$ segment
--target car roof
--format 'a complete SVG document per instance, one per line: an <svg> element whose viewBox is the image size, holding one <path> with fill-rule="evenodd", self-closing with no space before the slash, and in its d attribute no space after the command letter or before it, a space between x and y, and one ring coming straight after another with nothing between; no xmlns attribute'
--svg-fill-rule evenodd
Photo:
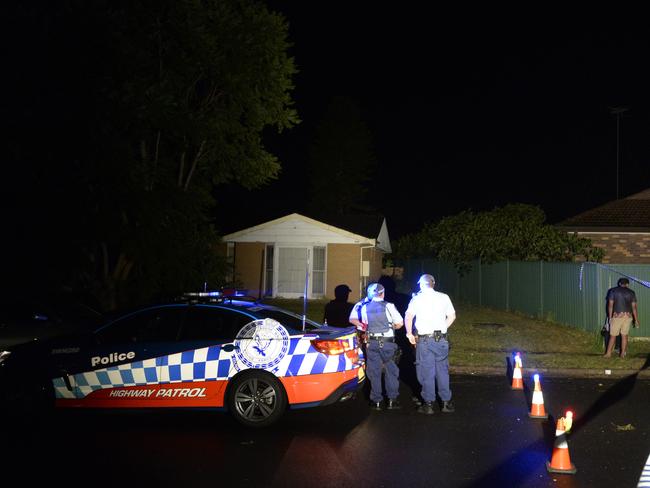
<svg viewBox="0 0 650 488"><path fill-rule="evenodd" d="M154 303L111 313L106 315L106 319L99 328L102 328L115 321L133 314L150 309L172 307L194 307L198 306L234 310L232 311L242 312L252 316L256 319L263 319L268 317L268 312L274 312L286 314L295 318L301 318L301 316L289 310L276 306L248 300L240 300L227 298L214 301L198 302L178 301L174 301ZM323 326L306 318L307 323L311 324L311 328L318 328Z"/></svg>

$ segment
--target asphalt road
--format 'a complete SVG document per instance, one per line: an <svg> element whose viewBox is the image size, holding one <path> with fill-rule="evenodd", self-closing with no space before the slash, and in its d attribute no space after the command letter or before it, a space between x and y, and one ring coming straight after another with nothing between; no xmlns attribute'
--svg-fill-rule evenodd
<svg viewBox="0 0 650 488"><path fill-rule="evenodd" d="M388 487L486 487L490 486L529 487L636 487L650 450L650 380L632 376L611 379L567 378L541 378L547 420L529 419L531 391L527 377L524 390L512 390L507 377L454 375L451 382L457 412L427 416L416 413L407 384L401 385L402 410L370 412L363 395L352 401L326 407L288 412L280 423L260 431L240 427L228 414L205 411L72 411L56 413L51 417L4 421L2 443L8 453L3 456L4 473L16 471L22 484L44 479L70 486L177 486ZM549 474L545 468L554 448L556 419L568 409L575 411L573 430L568 437L569 454L578 471L575 475Z"/></svg>

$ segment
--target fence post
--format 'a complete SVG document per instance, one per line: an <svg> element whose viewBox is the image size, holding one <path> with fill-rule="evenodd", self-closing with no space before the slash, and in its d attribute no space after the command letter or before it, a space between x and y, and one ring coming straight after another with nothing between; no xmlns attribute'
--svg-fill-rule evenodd
<svg viewBox="0 0 650 488"><path fill-rule="evenodd" d="M584 262L581 266L582 274L580 277L580 282L581 288L580 290L582 306L582 314L583 330L587 331L587 323L586 300L585 296L586 294L586 280L587 270Z"/></svg>
<svg viewBox="0 0 650 488"><path fill-rule="evenodd" d="M598 304L598 323L603 325L605 318L604 312L600 298L602 295L601 280L602 282L602 271L600 266L595 265L597 272L597 285L595 289L597 296L593 303Z"/></svg>
<svg viewBox="0 0 650 488"><path fill-rule="evenodd" d="M509 275L510 277L509 268L510 268L509 263L509 259L507 259L506 262L506 311L510 311L509 302L509 294L510 290L509 283Z"/></svg>
<svg viewBox="0 0 650 488"><path fill-rule="evenodd" d="M542 320L544 319L544 261L540 261L539 264L539 309L540 309L539 313Z"/></svg>
<svg viewBox="0 0 650 488"><path fill-rule="evenodd" d="M481 263L481 259L479 255L478 262L478 291L479 297L478 295L479 301L479 306L482 306L482 288Z"/></svg>

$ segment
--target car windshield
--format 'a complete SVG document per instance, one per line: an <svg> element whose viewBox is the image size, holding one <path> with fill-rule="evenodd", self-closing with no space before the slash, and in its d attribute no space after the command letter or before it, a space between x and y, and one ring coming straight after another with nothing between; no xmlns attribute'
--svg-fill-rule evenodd
<svg viewBox="0 0 650 488"><path fill-rule="evenodd" d="M286 327L293 329L297 331L302 331L303 327L303 321L302 317L294 313L285 310L265 308L262 308L255 310L256 314L264 317L273 319L279 322ZM311 330L323 327L323 326L309 319L305 319L305 330Z"/></svg>

